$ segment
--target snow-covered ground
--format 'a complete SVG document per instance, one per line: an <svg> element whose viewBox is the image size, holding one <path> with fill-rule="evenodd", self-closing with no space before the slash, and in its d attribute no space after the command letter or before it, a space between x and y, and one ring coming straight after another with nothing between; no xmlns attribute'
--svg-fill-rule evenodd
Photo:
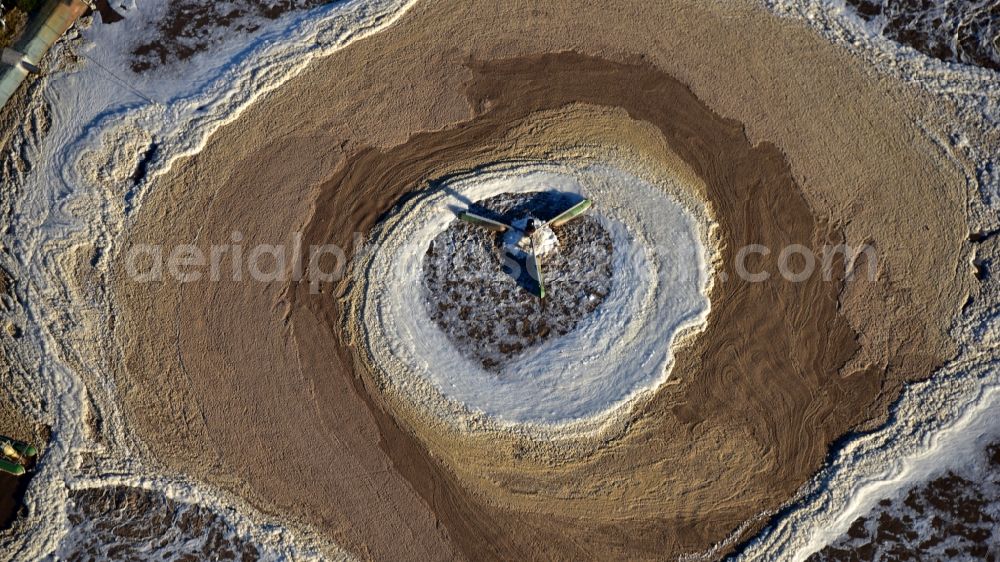
<svg viewBox="0 0 1000 562"><path fill-rule="evenodd" d="M869 22L872 27L884 36L914 48L930 56L946 62L956 62L1000 70L1000 0L956 0L933 2L925 2L921 0L847 0L861 18Z"/></svg>
<svg viewBox="0 0 1000 562"><path fill-rule="evenodd" d="M831 542L817 554L818 561L842 558L844 553L869 551L872 558L893 559L917 558L941 560L983 560L1000 557L1000 428L986 416L972 416L961 425L939 437L943 441L940 447L926 454L939 457L930 461L922 456L909 460L899 480L909 487L887 495L867 515L855 520L846 533L836 537L844 521L861 513L864 509L854 509L843 514L839 525L826 536L817 537L817 542ZM860 496L864 501L858 503L865 506L873 497L882 495L874 485L873 493ZM985 407L1000 409L1000 392L994 391L994 398ZM942 459L947 454L952 460Z"/></svg>
<svg viewBox="0 0 1000 562"><path fill-rule="evenodd" d="M262 22L254 32L230 33L219 27L211 49L194 55L181 65L168 65L139 75L131 71L132 52L139 42L156 36L156 22L166 11L169 1L129 0L112 3L126 18L114 24L84 21L52 50L53 64L35 88L43 98L32 101L31 115L14 141L23 164L4 168L4 198L12 216L3 240L11 255L6 265L20 282L12 306L25 323L16 360L25 368L12 390L29 415L52 427L52 434L26 497L30 517L20 519L17 533L2 555L21 560L37 560L63 551L72 540L68 505L75 490L117 486L140 487L182 504L196 504L226 520L226 532L238 533L260 546L262 558L311 558L317 551L334 558L343 554L335 545L312 539L308 529L287 529L233 497L172 474L161 474L143 462L143 446L129 434L117 405L113 380L102 349L110 308L101 289L82 293L68 281L81 248L92 248L91 261L97 276L104 272L126 221L141 207L149 181L183 155L198 151L212 131L238 117L250 104L302 70L313 60L390 25L413 4L408 0L351 0ZM103 423L102 441L88 429L87 420L97 411Z"/></svg>
<svg viewBox="0 0 1000 562"><path fill-rule="evenodd" d="M82 294L65 283L79 248L95 244L94 265L101 272L124 224L142 204L150 178L184 155L199 151L208 135L317 58L389 25L411 5L411 0L354 0L265 22L252 32L211 38L212 50L192 55L188 62L137 75L130 70L138 38L149 38L168 1L127 0L122 23L86 26L53 49L57 66L40 83L49 111L34 109L17 148L29 165L5 169L4 184L18 188L4 195L13 217L3 240L14 259L9 268L23 284L11 304L26 320L20 358L28 368L12 391L24 395L19 401L54 430L27 499L31 514L4 555L26 560L66 553L76 539L69 519L73 491L121 486L162 491L164 499L220 513L227 531L260 545L266 557L309 557L314 550L307 530L288 530L227 495L171 474L158 475L141 461L141 446L125 431L97 339L106 310L101 292ZM885 427L841 445L827 466L764 533L741 550L744 559L801 559L835 539L882 498L895 496L918 480L967 464L974 441L999 427L995 390L1000 384L1000 285L994 272L953 330L962 347L959 357L930 380L910 387ZM580 328L578 339L541 347L520 366L550 373L545 381L502 385L480 368L470 380L455 379L455 370L429 370L440 358L403 348L378 350L379 357L409 370L395 355L417 358L422 375L391 382L419 402L441 396L507 419L553 423L601 414L658 385L669 374L669 350L660 344L655 351L634 332L643 326L614 316L596 318L589 328L604 323L624 334L634 353L619 378L599 379L610 370L601 355L618 364L626 348L586 348L611 341ZM1000 127L1000 73L941 61L885 38L879 21L867 22L840 0L769 0L773 11L808 25L887 74L913 83L960 105L951 130L927 130L960 167L970 167L969 184L979 190L986 204L972 207L972 230L994 231L1000 224L1000 163L976 144L977 136ZM701 249L699 223L669 200L629 208L609 186L628 169L583 164L592 181L581 186L564 180L562 188L582 190L600 201L600 218L615 237L615 248L637 248L616 283L625 288L645 279L654 285L628 298L655 304L667 282L688 289L685 299L646 313L645 319L668 320L662 338L686 323L694 326L708 310L702 299L705 269L683 271L687 278L662 279L650 252L664 216L644 217L643 209L671 209L676 213L664 223L685 243L669 242L667 251ZM524 185L525 174L493 169L492 175L461 179L479 198ZM94 441L85 424L90 409L100 410L107 432L103 443ZM1000 264L997 243L981 242L979 259ZM415 221L429 236L443 224L444 214ZM573 356L583 369L545 371ZM448 346L424 325L420 329L440 351ZM422 256L421 247L400 245L401 255ZM399 317L406 303L395 302L384 310ZM436 195L413 204L437 210ZM509 390L519 397L490 400ZM91 399L86 395L81 377L87 377ZM625 182L641 192L642 182ZM567 175L566 168L547 172ZM573 177L588 177L574 168Z"/></svg>
<svg viewBox="0 0 1000 562"><path fill-rule="evenodd" d="M555 159L542 163L502 163L464 174L411 200L372 235L373 251L356 264L355 274L363 276L355 286L364 288L355 300L358 336L371 367L384 384L420 411L463 430L505 427L567 434L595 429L614 416L623 414L631 402L656 390L668 378L677 334L702 327L709 311L708 292L711 257L708 220L703 210L684 207L669 193L682 194L687 190L671 177L641 178L629 171L628 163ZM564 336L544 341L491 371L465 355L428 315L423 290L421 262L431 241L454 221L454 209L497 194L554 191L589 197L597 203L589 213L610 234L613 248L611 289L601 306Z"/></svg>
<svg viewBox="0 0 1000 562"><path fill-rule="evenodd" d="M960 169L970 168L969 184L979 189L986 206L972 206L974 227L985 231L995 229L1000 223L1000 213L995 212L1000 203L1000 166L997 155L984 150L976 141L984 133L996 135L1000 125L1000 73L989 69L936 59L909 46L895 41L883 34L884 21L878 19L866 20L842 0L762 0L773 12L798 24L808 25L828 40L847 49L858 58L859 63L873 66L881 73L915 85L932 94L955 103L958 109L947 131L928 128L925 132L939 144L942 151L955 160ZM935 9L941 2L927 2L928 8Z"/></svg>
<svg viewBox="0 0 1000 562"><path fill-rule="evenodd" d="M841 443L828 463L772 521L761 535L744 545L734 558L742 560L802 560L844 536L856 518L869 514L882 498L898 498L905 490L949 471L976 475L973 465L991 436L1000 435L1000 281L994 270L982 280L981 293L967 305L951 331L961 347L957 357L926 381L908 387L884 427ZM938 60L883 35L883 20L866 21L841 0L771 0L767 3L777 13L810 26L829 40L853 52L862 64L870 64L879 72L916 85L960 108L944 131L928 125L926 131L960 170L967 170L968 186L983 199L970 202L970 232L995 233L975 242L976 260L993 267L1000 262L1000 245L995 234L1000 223L1000 180L998 156L982 149L977 140L997 133L1000 123L1000 73L984 68Z"/></svg>

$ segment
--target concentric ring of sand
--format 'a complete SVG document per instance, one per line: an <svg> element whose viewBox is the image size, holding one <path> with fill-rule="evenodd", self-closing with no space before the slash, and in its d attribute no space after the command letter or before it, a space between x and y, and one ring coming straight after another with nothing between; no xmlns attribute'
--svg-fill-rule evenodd
<svg viewBox="0 0 1000 562"><path fill-rule="evenodd" d="M625 418L625 410L665 382L673 360L672 345L676 334L689 335L703 326L709 308L707 298L710 225L702 207L686 209L670 193L690 200L695 196L669 175L647 180L632 173L622 164L609 160L564 160L554 156L544 161L482 163L473 170L413 186L404 203L391 210L373 231L369 250L355 259L344 321L348 339L354 342L359 356L379 387L458 431L539 431L545 435L596 430L610 417ZM596 198L602 204L592 214L612 236L615 279L599 314L590 315L574 330L507 361L495 372L468 359L428 317L420 263L426 248L454 218L454 208L465 201L502 193L533 192L546 187L558 192Z"/></svg>
<svg viewBox="0 0 1000 562"><path fill-rule="evenodd" d="M319 299L302 288L221 285L136 287L123 278L116 286L125 375L120 384L136 428L163 462L236 490L264 506L314 524L351 549L378 558L439 558L454 549L475 558L619 556L657 558L706 548L760 511L780 505L822 460L827 443L848 429L878 418L903 379L924 375L950 351L945 329L969 282L959 271L963 179L938 164L909 121L921 108L909 93L869 80L822 41L741 6L718 7L676 6L553 6L533 19L472 4L418 6L394 29L333 56L217 134L206 150L163 178L132 229L132 242L225 241L237 227L249 240L275 241L305 226L312 239L350 243L418 181L506 157L543 157L557 147L613 146L645 165L672 168L700 187L720 225L724 261L741 242L822 244L826 239L876 243L881 253L878 283L714 285L709 329L678 357L677 384L666 385L616 437L572 461L550 444L511 438L478 445L414 423L386 404L350 368L349 348L337 345L341 315L329 291ZM566 54L469 64L467 47L481 60L574 48L600 58ZM714 110L742 119L756 145L749 142L740 123L720 118L663 70L684 78ZM649 53L645 62L614 54L622 52ZM725 63L737 51L747 66ZM920 204L903 208L902 191Z"/></svg>

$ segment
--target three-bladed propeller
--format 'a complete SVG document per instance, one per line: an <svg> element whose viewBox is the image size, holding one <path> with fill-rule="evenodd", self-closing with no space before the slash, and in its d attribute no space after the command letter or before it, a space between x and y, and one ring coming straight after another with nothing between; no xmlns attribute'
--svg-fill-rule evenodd
<svg viewBox="0 0 1000 562"><path fill-rule="evenodd" d="M520 228L467 211L459 214L459 219L495 232L505 232L509 230L519 232L530 240L530 252L527 257L529 272L537 282L537 288L536 297L545 298L545 289L541 265L541 259L536 248L536 236L546 227L556 227L561 226L582 215L592 206L593 202L589 199L584 199L548 221L539 225L532 219L528 220L524 229Z"/></svg>

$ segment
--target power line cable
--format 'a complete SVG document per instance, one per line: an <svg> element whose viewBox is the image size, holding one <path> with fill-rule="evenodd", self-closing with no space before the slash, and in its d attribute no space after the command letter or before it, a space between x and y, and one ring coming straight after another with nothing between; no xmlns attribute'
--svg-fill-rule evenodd
<svg viewBox="0 0 1000 562"><path fill-rule="evenodd" d="M105 66L95 59L88 56L82 53L78 53L81 57L91 62L108 74L116 81L127 88L141 98L151 103L158 105L162 105L161 103L151 98L139 90L126 80Z"/></svg>

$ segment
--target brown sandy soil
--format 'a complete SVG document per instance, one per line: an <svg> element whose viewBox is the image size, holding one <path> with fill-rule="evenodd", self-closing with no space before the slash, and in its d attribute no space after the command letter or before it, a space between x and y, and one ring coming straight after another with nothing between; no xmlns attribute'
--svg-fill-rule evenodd
<svg viewBox="0 0 1000 562"><path fill-rule="evenodd" d="M249 282L135 283L122 276L116 282L116 339L122 350L119 379L132 425L162 462L243 494L263 508L309 523L361 557L380 559L666 558L707 549L749 519L786 501L819 465L832 438L880 417L904 380L924 376L952 352L945 328L965 298L972 275L963 264L965 182L912 123L918 116L932 123L925 101L904 88L872 78L820 38L740 3L717 8L678 3L555 4L542 9L462 3L419 4L394 27L320 61L215 135L205 150L161 178L129 232L129 243L225 245L238 230L247 249L257 242L290 244L292 231L350 249L354 232L365 232L405 193L442 174L506 157L543 154L582 141L619 149L685 177L715 210L726 264L742 243L821 245L828 241L874 244L880 255L877 281L783 283L716 283L708 329L679 355L672 382L639 409L628 428L583 454L523 440L470 438L442 431L378 390L342 339L341 284L314 296L305 287Z"/></svg>
<svg viewBox="0 0 1000 562"><path fill-rule="evenodd" d="M29 76L24 83L0 110L0 187L0 215L7 217L14 211L13 206L18 197L12 191L20 184L17 177L30 171L33 163L23 146L45 135L50 125L49 109L46 103L39 103L40 94L37 77ZM12 349L26 321L22 314L15 313L13 302L13 291L17 281L12 274L14 260L8 248L0 244L0 285L0 346L0 434L32 443L41 451L49 436L48 428L32 420L16 407L10 391L12 377L23 376ZM30 479L30 473L26 476L18 478L0 472L0 528L6 528L16 515Z"/></svg>
<svg viewBox="0 0 1000 562"><path fill-rule="evenodd" d="M26 13L16 7L3 14L6 25L0 32L0 49L8 47L14 43L26 26L28 18Z"/></svg>
<svg viewBox="0 0 1000 562"><path fill-rule="evenodd" d="M35 423L15 406L13 398L8 389L9 378L17 375L16 370L12 369L6 351L16 338L20 336L20 328L6 309L6 304L0 304L0 340L0 379L0 435L31 443L39 447L48 440L48 431L40 425ZM25 475L18 477L0 471L0 531L8 529L18 515L31 475L30 471ZM0 297L7 299L13 289L14 278L0 265Z"/></svg>

